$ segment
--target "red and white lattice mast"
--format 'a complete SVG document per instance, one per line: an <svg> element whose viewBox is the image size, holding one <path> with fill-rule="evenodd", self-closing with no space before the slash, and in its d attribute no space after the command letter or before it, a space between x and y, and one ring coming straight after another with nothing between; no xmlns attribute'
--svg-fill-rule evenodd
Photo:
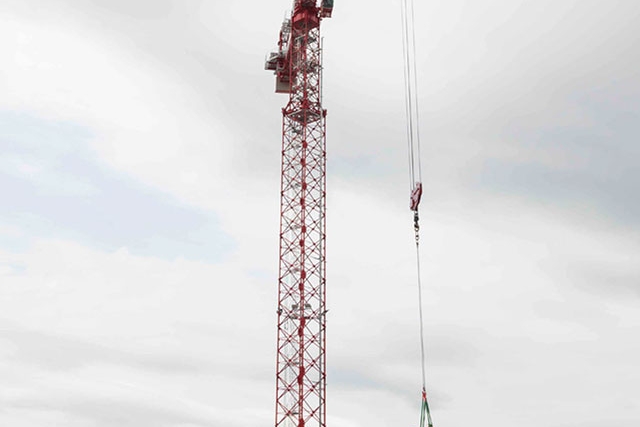
<svg viewBox="0 0 640 427"><path fill-rule="evenodd" d="M325 125L326 111L322 106L322 50L320 27L322 19L331 17L333 0L295 0L291 16L283 22L278 45L278 51L269 55L264 68L274 71L276 76L276 93L289 93L289 102L282 110L283 118L279 282L278 293L278 319L276 377L276 404L275 427L326 426L326 404L325 337L326 333L325 278L325 201L326 189L325 168L326 162Z"/></svg>

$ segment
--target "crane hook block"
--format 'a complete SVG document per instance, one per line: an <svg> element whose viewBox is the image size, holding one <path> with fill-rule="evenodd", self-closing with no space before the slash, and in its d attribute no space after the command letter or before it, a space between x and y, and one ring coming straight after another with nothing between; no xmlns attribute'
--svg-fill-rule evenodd
<svg viewBox="0 0 640 427"><path fill-rule="evenodd" d="M419 204L421 199L422 193L422 183L420 182L416 182L415 186L411 194L410 199L410 209L413 211L417 212Z"/></svg>

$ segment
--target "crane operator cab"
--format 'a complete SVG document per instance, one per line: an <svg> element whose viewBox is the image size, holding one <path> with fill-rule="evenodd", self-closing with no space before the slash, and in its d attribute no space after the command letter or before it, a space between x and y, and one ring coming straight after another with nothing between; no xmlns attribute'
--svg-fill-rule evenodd
<svg viewBox="0 0 640 427"><path fill-rule="evenodd" d="M324 17L330 18L332 14L334 0L322 0L321 12L321 16Z"/></svg>

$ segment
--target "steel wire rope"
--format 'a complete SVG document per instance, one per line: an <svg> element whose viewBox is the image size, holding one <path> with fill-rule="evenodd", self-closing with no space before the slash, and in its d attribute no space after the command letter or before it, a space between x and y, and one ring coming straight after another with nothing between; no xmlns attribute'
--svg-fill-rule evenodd
<svg viewBox="0 0 640 427"><path fill-rule="evenodd" d="M405 107L407 119L407 136L410 183L410 191L415 191L417 186L421 186L422 176L420 145L420 138L417 67L416 59L415 12L413 0L401 0L404 75L405 91ZM420 421L420 427L424 427L425 420L429 427L433 427L426 391L426 361L424 331L424 320L422 298L422 287L419 244L419 231L418 200L417 204L411 207L414 211L414 225L416 249L417 284L418 289L419 321L421 356L422 390L422 403ZM416 168L417 170L418 180L416 180Z"/></svg>
<svg viewBox="0 0 640 427"><path fill-rule="evenodd" d="M408 150L409 178L409 188L411 192L415 184L415 160L413 146L413 115L412 100L411 81L410 70L411 70L408 44L408 25L406 11L406 0L401 0L401 15L402 33L403 55L404 99L405 103L406 125L406 130Z"/></svg>
<svg viewBox="0 0 640 427"><path fill-rule="evenodd" d="M415 16L413 0L409 0L411 8L411 22L410 20L412 38L411 45L413 69L413 81L415 101L415 116L416 122L415 126L416 130L416 142L417 154L416 152L418 171L418 181L422 183L421 153L420 128L420 115L418 98L419 94L417 72L416 52L415 31Z"/></svg>

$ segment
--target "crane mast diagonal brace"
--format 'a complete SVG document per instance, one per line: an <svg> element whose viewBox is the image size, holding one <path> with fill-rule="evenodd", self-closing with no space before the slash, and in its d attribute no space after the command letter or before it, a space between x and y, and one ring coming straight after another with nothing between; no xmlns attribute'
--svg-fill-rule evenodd
<svg viewBox="0 0 640 427"><path fill-rule="evenodd" d="M289 93L289 101L283 109L281 197L277 338L275 427L326 427L326 354L325 254L326 138L325 127L326 111L322 106L322 45L320 35L320 25L323 18L331 17L334 1L295 0L291 18L285 19L281 29L277 51L268 56L265 67L276 74L276 93Z"/></svg>

